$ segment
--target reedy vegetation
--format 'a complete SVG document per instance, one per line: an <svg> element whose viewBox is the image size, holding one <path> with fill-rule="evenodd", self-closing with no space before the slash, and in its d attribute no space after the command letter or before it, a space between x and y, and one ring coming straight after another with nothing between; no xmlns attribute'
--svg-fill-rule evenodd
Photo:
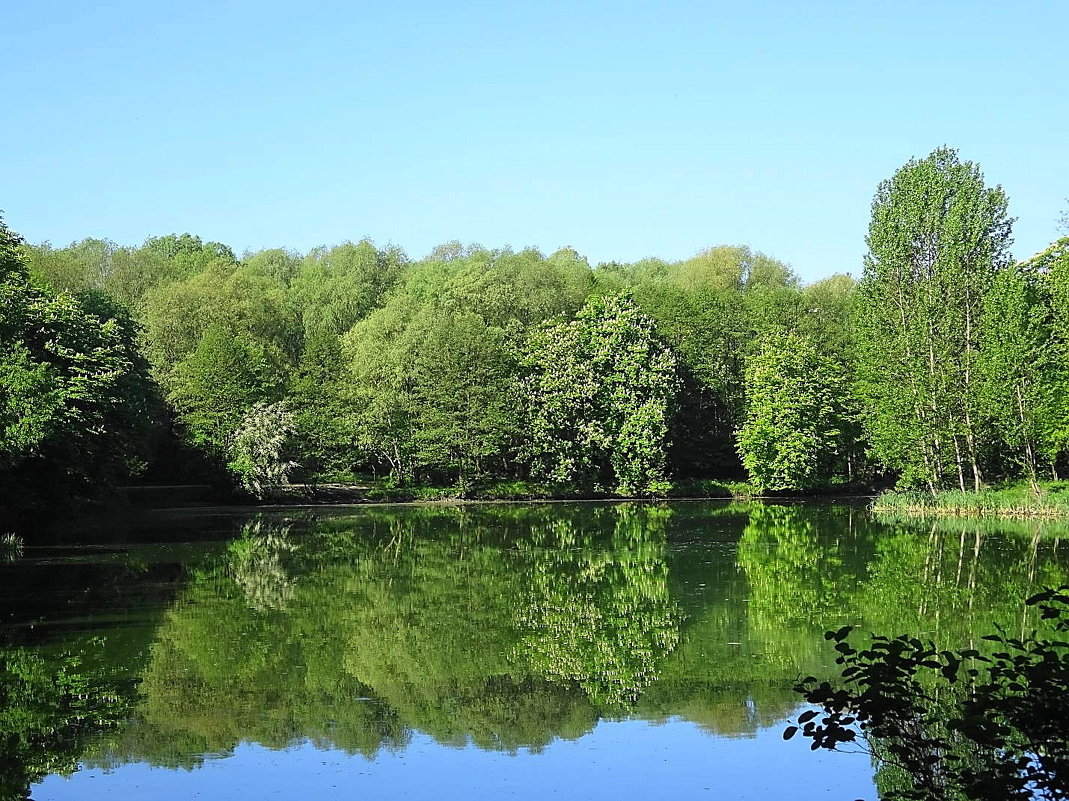
<svg viewBox="0 0 1069 801"><path fill-rule="evenodd" d="M996 478L1022 474L1033 483L1064 466L1069 445L1069 239L1019 265L1009 260L1010 224L1004 191L985 187L979 168L942 147L881 183L874 201L863 278L838 275L805 287L785 264L744 247L714 247L684 261L591 265L570 247L550 254L447 243L418 262L366 240L302 254L272 249L237 257L230 248L186 234L154 238L135 248L91 238L64 248L28 245L1 229L0 480L8 500L41 472L83 473L78 493L141 468L146 480L200 480L213 470L238 477L253 491L281 478L334 478L373 473L399 483L428 482L466 487L490 479L537 479L592 493L654 494L668 490L667 480L749 477L760 490L806 490L893 479L906 487L975 489ZM94 459L123 469L96 469Z"/></svg>

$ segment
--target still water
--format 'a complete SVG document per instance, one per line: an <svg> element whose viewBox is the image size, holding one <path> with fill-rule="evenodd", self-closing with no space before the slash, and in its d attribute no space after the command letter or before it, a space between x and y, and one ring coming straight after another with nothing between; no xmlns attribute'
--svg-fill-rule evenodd
<svg viewBox="0 0 1069 801"><path fill-rule="evenodd" d="M996 622L1012 632L1032 627L1021 601L1036 588L1069 580L1069 550L1057 531L1024 524L907 524L877 520L858 508L682 503L663 504L559 504L276 511L254 515L214 510L166 512L60 536L0 565L0 797L46 799L421 798L612 799L875 799L875 771L866 755L813 754L802 740L782 741L784 723L801 709L792 686L802 675L835 676L834 654L822 632L849 623L877 633L915 633L947 647L975 646Z"/></svg>

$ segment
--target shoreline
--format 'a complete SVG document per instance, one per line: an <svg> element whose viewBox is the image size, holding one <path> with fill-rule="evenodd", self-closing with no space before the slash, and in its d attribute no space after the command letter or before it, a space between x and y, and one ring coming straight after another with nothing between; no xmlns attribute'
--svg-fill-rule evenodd
<svg viewBox="0 0 1069 801"><path fill-rule="evenodd" d="M876 514L975 519L1040 520L1069 520L1069 482L1049 481L1041 484L1038 494L1028 483L1016 482L997 487L988 487L977 492L948 490L932 494L909 491L888 491L880 494L869 507Z"/></svg>
<svg viewBox="0 0 1069 801"><path fill-rule="evenodd" d="M130 510L189 509L247 509L349 507L394 505L426 506L443 505L575 503L659 503L689 501L756 502L785 504L796 503L840 503L852 505L869 504L878 496L872 493L769 495L722 492L696 492L662 495L629 495L549 493L524 493L511 496L503 496L475 491L468 495L452 494L449 487L423 487L407 490L385 491L362 484L300 485L272 487L262 499L240 498L226 499L216 495L191 496L186 486L121 487L121 494Z"/></svg>

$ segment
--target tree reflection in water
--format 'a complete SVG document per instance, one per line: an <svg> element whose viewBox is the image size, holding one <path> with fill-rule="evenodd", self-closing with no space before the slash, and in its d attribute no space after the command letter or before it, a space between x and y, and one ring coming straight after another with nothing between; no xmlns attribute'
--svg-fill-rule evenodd
<svg viewBox="0 0 1069 801"><path fill-rule="evenodd" d="M541 749L555 740L580 738L604 718L685 719L721 736L748 736L789 716L798 700L791 689L800 676L835 674L822 632L847 622L878 631L910 631L963 648L997 622L1015 630L1028 623L1020 602L1036 585L1062 583L1067 574L1054 537L1027 531L981 530L964 523L923 528L879 522L854 509L698 504L571 505L375 508L345 517L251 521L220 557L197 569L154 629L138 692L88 678L83 686L100 726L82 726L78 738L62 735L70 698L37 690L34 703L61 722L36 725L9 709L23 707L34 681L7 669L0 737L15 745L2 770L7 786L25 787L43 773L72 771L77 761L106 766L132 761L187 768L248 741L279 749L303 740L367 757L404 748L416 730L443 743L509 751ZM71 664L40 653L35 670L61 684Z"/></svg>

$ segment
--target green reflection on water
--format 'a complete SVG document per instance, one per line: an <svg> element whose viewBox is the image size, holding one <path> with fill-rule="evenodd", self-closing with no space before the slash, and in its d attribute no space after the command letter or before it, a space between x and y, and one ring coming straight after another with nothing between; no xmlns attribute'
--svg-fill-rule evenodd
<svg viewBox="0 0 1069 801"><path fill-rule="evenodd" d="M134 761L187 768L249 740L279 749L301 739L365 756L403 748L417 730L443 743L512 751L580 737L603 718L679 716L721 736L745 736L783 719L797 704L791 686L803 674L831 676L834 665L822 632L847 622L878 632L923 634L949 647L973 644L997 622L1012 631L1030 625L1021 602L1036 586L1066 581L1059 538L1039 528L885 523L849 507L684 505L569 505L378 508L321 520L266 517L248 522L221 554L208 550L147 627L141 606L138 629L148 638L143 648L131 647L131 626L123 627L122 593L111 593L113 631L98 623L92 638L76 627L4 651L0 736L7 745L0 771L8 795L49 773L69 773L79 761L102 766ZM121 575L134 588L138 570Z"/></svg>

